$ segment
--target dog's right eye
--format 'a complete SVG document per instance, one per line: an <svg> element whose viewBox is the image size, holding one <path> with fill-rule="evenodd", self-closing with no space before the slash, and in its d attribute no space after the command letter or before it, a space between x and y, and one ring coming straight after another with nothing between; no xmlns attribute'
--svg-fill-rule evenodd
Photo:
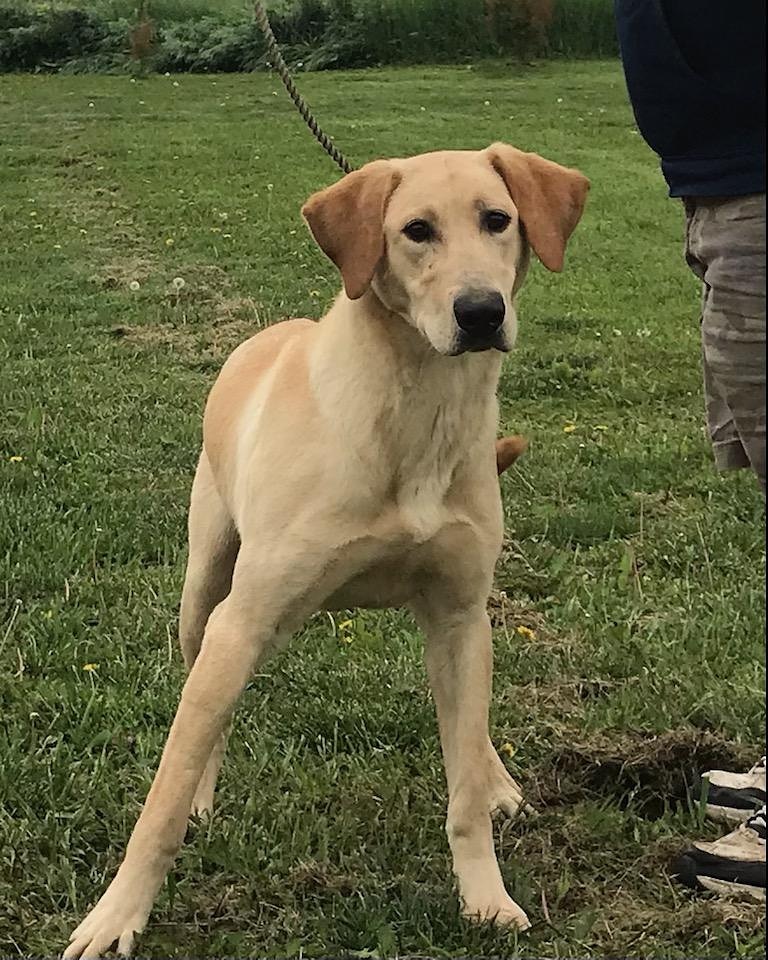
<svg viewBox="0 0 768 960"><path fill-rule="evenodd" d="M426 220L416 219L411 221L404 227L402 232L412 241L418 243L426 242L434 237L434 232L431 226Z"/></svg>

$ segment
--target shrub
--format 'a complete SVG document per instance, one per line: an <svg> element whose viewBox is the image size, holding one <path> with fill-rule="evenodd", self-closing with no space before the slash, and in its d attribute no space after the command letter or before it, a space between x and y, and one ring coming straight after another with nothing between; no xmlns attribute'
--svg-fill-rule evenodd
<svg viewBox="0 0 768 960"><path fill-rule="evenodd" d="M273 0L270 16L273 28L286 60L312 70L377 64L451 61L496 55L541 56L554 54L567 56L614 55L617 51L611 0L281 0ZM131 48L135 62L164 71L248 71L265 65L263 38L244 1L230 0L214 14L206 3L169 0L88 0L88 9L41 6L0 6L0 71L38 69L125 69ZM149 25L152 31L152 43L144 43ZM143 54L137 56L137 36Z"/></svg>

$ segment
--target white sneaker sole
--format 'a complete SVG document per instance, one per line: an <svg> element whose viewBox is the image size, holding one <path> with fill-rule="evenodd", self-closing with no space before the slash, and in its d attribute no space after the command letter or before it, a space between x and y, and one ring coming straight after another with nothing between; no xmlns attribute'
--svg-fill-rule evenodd
<svg viewBox="0 0 768 960"><path fill-rule="evenodd" d="M756 901L765 903L766 899L766 889L749 885L719 880L699 875L697 879L701 886L725 899L745 899L750 898Z"/></svg>
<svg viewBox="0 0 768 960"><path fill-rule="evenodd" d="M736 824L745 822L749 817L754 815L755 809L748 809L734 808L710 804L706 804L705 811L707 818L713 821L729 824Z"/></svg>

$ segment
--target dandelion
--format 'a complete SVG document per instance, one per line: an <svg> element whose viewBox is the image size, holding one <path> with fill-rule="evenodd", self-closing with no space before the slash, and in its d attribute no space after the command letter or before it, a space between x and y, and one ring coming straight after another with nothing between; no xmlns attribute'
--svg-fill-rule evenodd
<svg viewBox="0 0 768 960"><path fill-rule="evenodd" d="M97 670L99 665L96 663L87 663L82 666L83 671L92 673Z"/></svg>
<svg viewBox="0 0 768 960"><path fill-rule="evenodd" d="M140 289L140 283L136 280L132 280L129 284L129 289L134 292L139 291Z"/></svg>
<svg viewBox="0 0 768 960"><path fill-rule="evenodd" d="M576 424L571 423L567 424L563 427L563 432L567 434L573 433L577 428Z"/></svg>
<svg viewBox="0 0 768 960"><path fill-rule="evenodd" d="M178 291L182 290L186 285L185 280L180 277L175 277L172 281L172 285L175 290Z"/></svg>
<svg viewBox="0 0 768 960"><path fill-rule="evenodd" d="M499 753L511 758L515 755L516 751L514 746L510 743L506 741L499 749Z"/></svg>
<svg viewBox="0 0 768 960"><path fill-rule="evenodd" d="M519 625L516 629L518 634L526 639L530 640L535 637L535 632L529 628L523 625Z"/></svg>
<svg viewBox="0 0 768 960"><path fill-rule="evenodd" d="M23 456L19 455L13 455L9 457L9 461L12 463L19 463L23 461Z"/></svg>

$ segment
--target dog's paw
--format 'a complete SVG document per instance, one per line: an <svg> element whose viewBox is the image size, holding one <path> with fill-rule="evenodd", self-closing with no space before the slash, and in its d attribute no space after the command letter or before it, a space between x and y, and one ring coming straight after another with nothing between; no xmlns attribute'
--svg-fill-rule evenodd
<svg viewBox="0 0 768 960"><path fill-rule="evenodd" d="M494 818L500 816L511 819L522 819L527 816L535 814L535 809L526 801L518 784L508 773L498 757L494 757L493 772L491 779L490 796L490 812Z"/></svg>
<svg viewBox="0 0 768 960"><path fill-rule="evenodd" d="M62 960L92 960L103 957L116 942L119 956L131 956L135 935L141 933L146 925L151 906L146 904L143 899L113 886L109 888L91 911L71 935L69 944L62 955Z"/></svg>
<svg viewBox="0 0 768 960"><path fill-rule="evenodd" d="M531 924L525 912L508 896L501 900L477 905L464 904L462 910L462 916L466 919L476 923L488 923L497 926L515 928L522 932L530 928Z"/></svg>

